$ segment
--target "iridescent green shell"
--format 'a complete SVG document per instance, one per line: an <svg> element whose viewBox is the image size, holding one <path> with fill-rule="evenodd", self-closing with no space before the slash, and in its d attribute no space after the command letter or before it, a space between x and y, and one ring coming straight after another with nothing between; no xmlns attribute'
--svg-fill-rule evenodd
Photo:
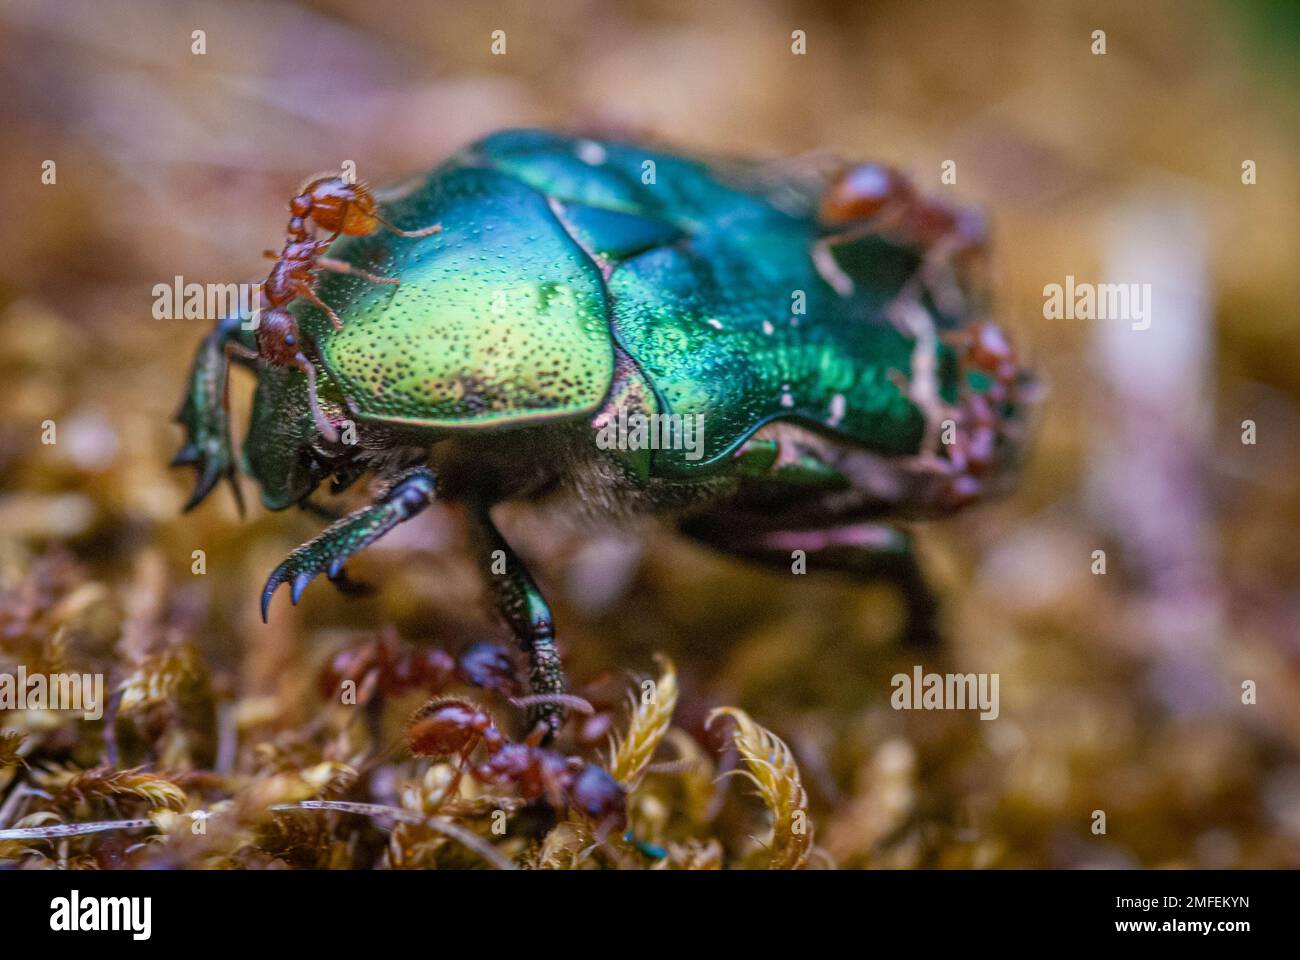
<svg viewBox="0 0 1300 960"><path fill-rule="evenodd" d="M494 428L551 419L586 417L600 408L610 390L616 345L633 360L653 390L661 412L704 416L704 457L692 462L679 450L655 450L652 472L670 477L716 468L765 422L788 417L885 454L915 453L924 434L924 417L905 393L916 344L885 312L918 269L920 252L873 236L834 249L834 268L852 280L853 293L841 296L820 272L811 253L821 233L814 214L816 195L794 181L766 176L763 168L713 165L624 143L600 142L537 131L511 131L490 136L463 151L385 210L401 226L414 229L439 221L444 232L420 240L381 234L337 244L332 253L372 272L402 277L398 288L327 274L319 293L346 321L337 333L316 309L298 307L302 324L318 343L328 372L363 417L441 428ZM956 365L948 348L937 345L938 389L948 403L956 399ZM921 300L937 330L955 325Z"/></svg>
<svg viewBox="0 0 1300 960"><path fill-rule="evenodd" d="M337 332L318 309L300 309L300 322L317 343L325 368L362 418L448 429L537 422L588 414L598 408L608 390L613 370L613 352L602 275L557 221L544 196L513 179L488 170L450 169L437 172L420 189L385 210L399 226L417 228L440 222L442 232L423 238L401 238L385 232L336 245L330 253L375 274L401 278L400 285L377 284L360 277L323 273L319 293L346 321Z"/></svg>

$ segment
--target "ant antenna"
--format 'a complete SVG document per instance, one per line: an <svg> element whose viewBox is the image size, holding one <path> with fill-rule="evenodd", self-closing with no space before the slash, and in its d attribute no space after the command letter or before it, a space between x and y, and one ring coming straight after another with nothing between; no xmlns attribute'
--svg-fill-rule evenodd
<svg viewBox="0 0 1300 960"><path fill-rule="evenodd" d="M320 406L317 394L317 385L316 372L313 364L300 353L296 358L296 365L306 376L308 383L308 401L318 432L331 444L338 443L340 438L338 431L324 413Z"/></svg>
<svg viewBox="0 0 1300 960"><path fill-rule="evenodd" d="M408 231L399 228L376 213L370 213L374 220L396 235L408 238L418 238L441 232L442 228L440 223L421 229Z"/></svg>

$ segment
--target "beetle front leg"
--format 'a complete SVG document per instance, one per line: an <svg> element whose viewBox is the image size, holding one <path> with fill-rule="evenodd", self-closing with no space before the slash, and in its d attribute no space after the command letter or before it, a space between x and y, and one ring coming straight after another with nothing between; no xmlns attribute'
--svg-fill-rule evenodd
<svg viewBox="0 0 1300 960"><path fill-rule="evenodd" d="M191 368L186 396L176 419L186 430L186 442L171 462L171 466L195 466L197 473L196 486L183 509L189 511L199 504L223 477L229 481L242 512L242 499L235 475L235 460L232 454L228 405L226 401L228 372L231 360L247 365L250 353L256 355L256 346L253 331L245 329L239 315L222 319L200 345Z"/></svg>
<svg viewBox="0 0 1300 960"><path fill-rule="evenodd" d="M285 582L291 582L291 601L296 605L308 583L323 571L333 580L340 579L347 558L356 554L402 522L416 515L432 503L436 490L435 475L428 468L418 467L401 474L377 501L340 519L312 540L298 548L272 572L264 588L261 604L262 619L266 621L270 601L276 589Z"/></svg>
<svg viewBox="0 0 1300 960"><path fill-rule="evenodd" d="M496 606L515 636L521 648L528 654L530 671L529 693L534 696L553 697L558 699L534 704L530 709L529 718L534 725L544 725L547 741L557 733L565 719L565 709L559 696L565 693L567 683L555 643L554 624L551 610L528 571L495 527L486 504L477 504L473 512L476 544Z"/></svg>

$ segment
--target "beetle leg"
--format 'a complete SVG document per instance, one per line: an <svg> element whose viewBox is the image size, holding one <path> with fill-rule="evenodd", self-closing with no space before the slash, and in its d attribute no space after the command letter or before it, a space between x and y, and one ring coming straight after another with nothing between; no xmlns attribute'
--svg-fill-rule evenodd
<svg viewBox="0 0 1300 960"><path fill-rule="evenodd" d="M487 581L498 609L523 649L529 656L529 694L557 695L565 692L567 684L555 642L553 618L549 607L528 571L495 527L486 504L478 503L474 510L474 531L478 552L488 574ZM543 725L544 739L549 740L560 728L567 714L562 699L557 698L534 704L528 715L533 723Z"/></svg>
<svg viewBox="0 0 1300 960"><path fill-rule="evenodd" d="M258 351L236 341L228 340L224 346L225 361L222 380L222 411L227 423L227 437L231 436L229 421L230 404L229 399L229 371L231 362L238 362L251 366L259 357ZM236 500L238 510L241 516L246 512L241 489L234 472L233 462L229 476L232 490Z"/></svg>
<svg viewBox="0 0 1300 960"><path fill-rule="evenodd" d="M350 579L345 569L341 569L328 577L331 583L342 593L349 595L365 595L373 592L371 585ZM296 505L302 510L328 522L336 522L342 518L341 514L309 499L305 498Z"/></svg>
<svg viewBox="0 0 1300 960"><path fill-rule="evenodd" d="M903 595L907 610L906 643L919 647L935 647L939 641L937 625L938 602L927 585L914 551L910 535L889 526L870 523L857 523L818 529L766 531L754 534L736 527L684 528L687 534L717 549L753 562L790 569L793 551L803 551L808 570L838 572L862 581L884 580L896 586Z"/></svg>
<svg viewBox="0 0 1300 960"><path fill-rule="evenodd" d="M435 475L428 468L418 467L403 473L375 503L354 512L337 521L312 540L296 549L270 575L264 589L261 604L262 618L266 620L270 601L277 588L285 582L291 582L291 601L296 604L310 581L322 571L335 581L340 577L346 558L356 554L402 522L418 514L434 500L436 486Z"/></svg>
<svg viewBox="0 0 1300 960"><path fill-rule="evenodd" d="M369 583L351 579L347 573L346 569L340 568L337 573L327 576L335 588L341 593L348 596L365 596L375 593L375 588Z"/></svg>
<svg viewBox="0 0 1300 960"><path fill-rule="evenodd" d="M196 486L183 510L189 511L199 504L223 477L230 481L242 513L242 500L235 478L235 462L232 452L227 395L228 371L231 359L244 365L250 363L249 354L256 354L252 330L243 329L241 316L233 315L220 321L199 347L191 369L186 397L175 420L187 430L186 443L171 462L171 466L195 466L197 473Z"/></svg>
<svg viewBox="0 0 1300 960"><path fill-rule="evenodd" d="M333 522L341 519L342 515L321 504L315 502L305 498L297 503L298 508L319 518L329 522Z"/></svg>
<svg viewBox="0 0 1300 960"><path fill-rule="evenodd" d="M824 490L837 490L849 486L849 481L843 474L819 455L815 449L805 449L795 442L785 442L773 436L755 436L745 442L733 456L739 476L769 481L786 486Z"/></svg>

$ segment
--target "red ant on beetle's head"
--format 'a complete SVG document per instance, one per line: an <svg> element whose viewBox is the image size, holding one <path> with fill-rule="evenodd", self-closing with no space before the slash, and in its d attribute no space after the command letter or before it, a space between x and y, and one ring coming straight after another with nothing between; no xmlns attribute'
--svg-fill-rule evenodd
<svg viewBox="0 0 1300 960"><path fill-rule="evenodd" d="M264 255L275 262L262 287L263 307L256 333L256 353L232 345L226 349L250 359L260 359L276 367L296 367L308 378L308 399L318 431L330 443L338 442L338 431L321 410L316 393L316 370L304 349L303 335L288 308L299 297L322 309L337 330L342 328L341 318L317 296L315 270L320 269L362 277L370 282L397 284L399 279L374 275L345 262L322 256L339 235L368 236L383 228L401 237L422 237L441 231L439 224L412 231L400 229L378 214L376 199L365 185L339 176L318 176L304 183L289 204L291 215L286 231L286 243L280 252L264 251ZM327 235L317 239L313 228L318 228Z"/></svg>

